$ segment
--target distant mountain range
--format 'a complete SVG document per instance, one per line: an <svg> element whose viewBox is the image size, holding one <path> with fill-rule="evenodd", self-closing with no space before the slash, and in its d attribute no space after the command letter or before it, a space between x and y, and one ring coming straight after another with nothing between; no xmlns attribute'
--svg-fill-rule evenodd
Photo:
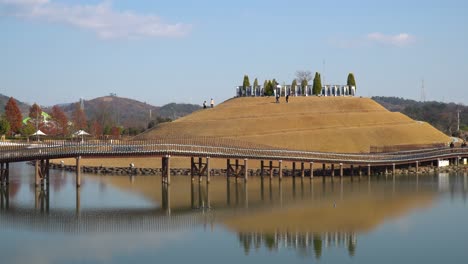
<svg viewBox="0 0 468 264"><path fill-rule="evenodd" d="M111 125L118 125L126 127L142 128L146 128L149 122L156 119L161 118L167 119L168 118L173 120L191 113L201 108L199 105L170 103L161 107L155 106L132 99L113 96L106 96L84 101L84 108L88 120L96 120L104 126L108 124ZM59 105L70 119L78 101L74 103L68 103ZM29 114L30 105L24 103L15 98L24 116ZM0 113L3 114L6 103L9 97L0 94ZM45 106L42 110L50 113L52 106Z"/></svg>
<svg viewBox="0 0 468 264"><path fill-rule="evenodd" d="M457 135L458 118L457 113L459 110L460 129L468 132L468 107L463 105L452 103L447 103L432 101L423 102L412 100L395 97L378 97L373 97L371 98L380 104L390 111L403 113L413 119L427 122L448 135Z"/></svg>
<svg viewBox="0 0 468 264"><path fill-rule="evenodd" d="M5 110L5 107L10 97L0 94L0 115L4 114ZM29 113L29 111L30 105L22 102L18 100L15 98L17 102L17 104L23 114L25 113Z"/></svg>

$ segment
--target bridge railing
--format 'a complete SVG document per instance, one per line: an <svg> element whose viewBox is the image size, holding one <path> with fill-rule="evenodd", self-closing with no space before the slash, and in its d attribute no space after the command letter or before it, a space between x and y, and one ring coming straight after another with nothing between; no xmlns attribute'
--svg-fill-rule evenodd
<svg viewBox="0 0 468 264"><path fill-rule="evenodd" d="M160 156L164 155L185 156L202 156L211 157L234 158L267 159L278 160L337 162L360 163L394 163L429 159L457 155L467 155L468 148L447 148L423 150L414 152L373 153L365 154L333 153L301 151L282 149L275 149L270 147L256 146L249 147L238 142L226 140L214 141L207 138L194 140L184 139L169 140L161 139L146 141L90 141L80 142L58 141L48 141L32 144L25 143L0 147L0 162L31 160L50 158L61 158L81 156L138 156L147 155Z"/></svg>

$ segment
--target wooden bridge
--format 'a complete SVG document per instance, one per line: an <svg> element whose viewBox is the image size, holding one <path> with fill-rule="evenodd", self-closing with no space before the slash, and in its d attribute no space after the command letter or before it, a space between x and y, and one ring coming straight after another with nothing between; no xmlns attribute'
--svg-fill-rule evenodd
<svg viewBox="0 0 468 264"><path fill-rule="evenodd" d="M171 175L170 164L170 157L184 157L191 158L191 177L199 176L201 181L203 175L209 181L210 179L210 158L219 158L227 160L226 172L228 177L243 177L246 181L248 177L248 160L260 160L261 176L268 172L272 178L274 169L280 180L283 175L283 161L292 162L293 166L293 175L296 175L296 162L300 163L300 176L304 177L306 173L305 164L309 165L307 176L314 178L314 163L323 165L322 171L325 171L325 164L331 164L330 176L335 176L335 170L339 171L339 175L343 176L344 165L348 167L351 177L355 172L361 175L367 168L367 175L371 176L372 168L381 167L390 167L393 174L396 166L414 165L417 173L419 164L426 163L431 165L441 159L449 160L453 164L458 165L461 159L468 157L468 148L438 148L385 153L366 153L358 154L317 152L282 149L233 140L209 138L165 138L156 140L134 141L88 141L84 142L50 141L34 144L25 143L0 146L0 180L2 184L9 184L9 163L14 162L34 161L36 170L36 186L46 183L48 178L49 163L50 159L76 158L76 184L78 188L81 183L81 158L149 157L162 157L162 178L164 183L169 184ZM340 167L335 169L335 164Z"/></svg>

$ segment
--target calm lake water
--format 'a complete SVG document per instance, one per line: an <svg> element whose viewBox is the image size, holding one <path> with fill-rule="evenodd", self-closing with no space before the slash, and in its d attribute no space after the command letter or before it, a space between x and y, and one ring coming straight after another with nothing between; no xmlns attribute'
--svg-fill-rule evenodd
<svg viewBox="0 0 468 264"><path fill-rule="evenodd" d="M193 262L218 263L466 263L468 259L468 216L467 199L468 179L466 174L456 175L382 176L370 178L359 177L323 181L321 177L316 177L313 181L287 178L280 184L276 178L271 181L252 177L247 184L221 177L213 178L210 184L195 182L186 177L173 177L170 188L162 188L160 176L106 176L84 175L81 188L76 191L74 173L57 170L51 171L49 191L35 190L33 167L25 164L12 164L10 168L10 184L8 190L2 189L0 219L0 263L182 263Z"/></svg>

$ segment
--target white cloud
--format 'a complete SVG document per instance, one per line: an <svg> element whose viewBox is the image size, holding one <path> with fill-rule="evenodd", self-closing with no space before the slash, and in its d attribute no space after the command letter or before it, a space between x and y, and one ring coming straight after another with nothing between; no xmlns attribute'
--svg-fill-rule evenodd
<svg viewBox="0 0 468 264"><path fill-rule="evenodd" d="M366 39L369 41L382 44L400 47L407 46L415 42L415 37L407 33L402 33L394 35L388 35L378 32L367 34Z"/></svg>
<svg viewBox="0 0 468 264"><path fill-rule="evenodd" d="M154 37L178 37L185 36L191 30L191 25L182 23L169 24L164 22L158 16L152 15L143 15L128 11L120 12L113 9L109 0L96 5L69 5L54 3L48 0L0 0L0 4L9 7L8 11L9 15L13 15L20 18L66 24L94 32L101 38L109 39L114 38L131 38Z"/></svg>

